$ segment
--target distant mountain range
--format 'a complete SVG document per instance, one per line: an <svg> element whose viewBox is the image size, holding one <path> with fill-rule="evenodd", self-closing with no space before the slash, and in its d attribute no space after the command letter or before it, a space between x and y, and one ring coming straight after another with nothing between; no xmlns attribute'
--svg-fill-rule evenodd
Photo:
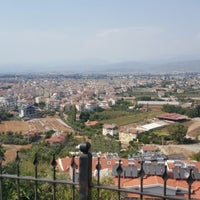
<svg viewBox="0 0 200 200"><path fill-rule="evenodd" d="M185 72L200 72L200 60L189 60L187 61L181 61L161 62L153 62L149 63L137 62L132 61L126 62L113 63L98 65L90 65L84 66L80 69L78 70L84 71L88 71L107 72L122 72L127 73L125 72L140 73L166 73Z"/></svg>
<svg viewBox="0 0 200 200"><path fill-rule="evenodd" d="M61 63L56 63L35 64L27 65L23 64L23 65L18 64L14 65L0 66L0 73L25 73L30 72L28 73L37 72L73 72L78 73L91 72L102 73L107 72L140 73L164 73L187 72L200 72L200 59L195 60L173 61L148 62L137 62L133 61L121 62L114 63L103 61L105 62L96 62L93 60L92 62L88 62L68 63L69 64Z"/></svg>
<svg viewBox="0 0 200 200"><path fill-rule="evenodd" d="M101 69L102 71L104 67L106 68L103 70L110 71L115 71L126 72L145 73L165 73L184 72L200 72L200 60L194 60L190 61L177 61L173 62L157 63L149 63L129 62L123 62L110 65L104 66L103 65Z"/></svg>

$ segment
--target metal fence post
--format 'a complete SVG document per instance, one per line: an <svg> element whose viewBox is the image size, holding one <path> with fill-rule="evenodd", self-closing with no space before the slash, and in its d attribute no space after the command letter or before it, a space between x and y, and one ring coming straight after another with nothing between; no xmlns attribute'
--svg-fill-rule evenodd
<svg viewBox="0 0 200 200"><path fill-rule="evenodd" d="M37 181L38 175L38 168L37 167L39 162L38 161L37 153L35 153L35 158L33 162L34 166L34 171L35 183L35 187L34 188L35 198L33 199L37 200L38 194L38 185Z"/></svg>
<svg viewBox="0 0 200 200"><path fill-rule="evenodd" d="M143 162L144 164L143 158L141 162L141 167L139 172L140 182L140 199L142 200L143 198L143 177L145 176L145 172L143 166Z"/></svg>
<svg viewBox="0 0 200 200"><path fill-rule="evenodd" d="M74 159L76 157L74 156L73 155L71 162L71 166L73 171L72 178L73 183L74 183L75 183L75 171L77 167L77 166ZM73 184L72 186L72 200L75 200L75 185Z"/></svg>
<svg viewBox="0 0 200 200"><path fill-rule="evenodd" d="M79 200L90 200L91 198L91 190L92 172L92 155L89 151L89 150L91 146L89 142L84 142L80 144L80 150L83 154L82 153L80 157L79 168Z"/></svg>
<svg viewBox="0 0 200 200"><path fill-rule="evenodd" d="M3 200L3 188L2 183L3 179L1 177L0 180L0 200ZM4 159L1 155L0 157L0 173L2 176L2 163Z"/></svg>
<svg viewBox="0 0 200 200"><path fill-rule="evenodd" d="M166 196L167 194L167 181L169 177L167 171L167 167L165 164L165 169L163 170L165 170L162 175L162 177L164 181L163 195L164 196ZM167 199L164 197L163 200Z"/></svg>
<svg viewBox="0 0 200 200"><path fill-rule="evenodd" d="M123 169L121 165L122 165L121 162L121 160L119 160L119 164L116 170L117 170L118 178L118 200L120 200L120 193L119 189L121 188L121 175L123 171Z"/></svg>
<svg viewBox="0 0 200 200"><path fill-rule="evenodd" d="M97 174L97 185L100 186L100 174L101 166L100 161L100 157L98 157L98 162L96 166ZM97 200L101 199L100 198L100 190L101 189L97 188Z"/></svg>
<svg viewBox="0 0 200 200"><path fill-rule="evenodd" d="M53 168L53 182L54 180L53 185L53 200L56 200L56 182L55 184L56 176L56 166L57 164L55 158L55 154L53 154L53 159L51 163L51 164Z"/></svg>
<svg viewBox="0 0 200 200"><path fill-rule="evenodd" d="M192 193L191 188L192 184L194 181L193 175L193 171L191 168L190 171L188 175L187 181L188 185L188 199L190 200L191 198L191 191Z"/></svg>
<svg viewBox="0 0 200 200"><path fill-rule="evenodd" d="M19 151L17 151L17 153L15 161L17 166L16 165L17 169L17 176L19 179L20 174L20 167L19 166L20 162ZM20 185L19 180L18 178L17 180L17 196L18 198L16 199L20 200Z"/></svg>

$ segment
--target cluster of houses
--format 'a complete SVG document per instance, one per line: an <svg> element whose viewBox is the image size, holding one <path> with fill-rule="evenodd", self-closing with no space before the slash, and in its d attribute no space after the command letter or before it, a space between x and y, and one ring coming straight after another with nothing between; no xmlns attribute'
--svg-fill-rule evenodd
<svg viewBox="0 0 200 200"><path fill-rule="evenodd" d="M192 86L199 86L199 77L188 77L187 80L183 79L177 78L176 84L174 84L175 76L168 76L164 77L159 75L157 76L130 76L130 75L107 77L107 76L100 78L86 78L83 76L78 79L58 77L60 76L51 77L47 75L45 78L38 76L34 76L30 79L25 76L23 77L14 77L11 81L11 79L6 82L5 79L1 80L2 88L0 88L0 109L9 110L14 110L17 106L21 117L25 117L29 118L35 116L34 109L34 103L38 103L45 102L45 109L52 110L68 109L71 105L75 105L78 111L93 111L96 107L108 108L113 105L114 105L117 99L116 94L125 93L130 90L143 86L145 91L154 93L163 101L138 101L137 105L162 106L165 104L180 105L180 103L172 96L166 98L166 93L175 91L180 93L185 91L184 90L185 85ZM162 82L167 79L170 84L163 88L160 86ZM190 102L183 106L191 106ZM149 88L144 87L148 85L153 85ZM29 111L31 105L31 114ZM171 79L173 83L170 83Z"/></svg>
<svg viewBox="0 0 200 200"><path fill-rule="evenodd" d="M119 126L115 124L103 124L102 131L102 135L106 136L107 135L112 136L116 136L120 139L119 140L124 147L128 146L130 141L137 141L138 134L155 129L163 128L164 127L172 123L173 122L180 122L185 121L189 119L187 116L175 113L166 113L160 115L152 122L147 124L135 126L136 125L129 125ZM47 142L52 143L62 143L64 139L62 139L66 137L66 134L61 133L59 132L60 133L55 133L51 138L47 140ZM87 126L92 126L96 125L99 121L88 121L84 123Z"/></svg>
<svg viewBox="0 0 200 200"><path fill-rule="evenodd" d="M99 171L101 181L102 179L108 176L112 177L115 184L117 185L118 181L118 174L116 169L119 165L119 159L121 162L123 171L121 175L121 187L139 191L140 189L140 177L141 161L144 163L143 166L145 174L143 180L143 191L147 193L150 192L157 195L163 195L163 182L162 175L165 168L167 168L168 175L166 193L168 195L178 196L184 198L188 198L188 190L187 175L192 168L194 181L192 185L191 195L192 199L198 199L200 196L200 189L199 185L200 177L200 162L185 160L180 160L168 159L168 157L151 145L147 145L142 147L140 151L135 155L131 155L126 159L120 159L116 153L93 153L92 166L92 173L94 178L97 177L97 170L96 166L100 157L101 170ZM119 127L115 124L104 124L102 130L102 134L112 136L119 135L119 139L122 143L127 144L131 141L137 139L137 135L145 131L163 127L173 122L180 122L188 120L187 116L174 113L164 113L166 114L159 115L155 121L149 124L134 127L128 126ZM71 161L71 157L57 158L57 167L59 171L72 175ZM79 169L79 155L77 152L75 159L76 167L76 181L78 181ZM138 199L140 195L134 194L128 194L128 199ZM88 121L87 125L93 125L97 123Z"/></svg>
<svg viewBox="0 0 200 200"><path fill-rule="evenodd" d="M187 173L192 169L194 173L194 181L192 185L191 196L192 199L199 199L200 195L200 189L199 185L200 177L200 162L184 160L168 160L167 156L166 156L160 152L157 152L155 146L143 146L140 152L140 157L135 157L133 156L126 159L122 159L120 158L123 170L121 175L121 187L139 191L140 187L140 178L141 160L142 158L144 172L145 174L143 178L143 191L152 193L158 195L163 195L163 182L162 175L164 172L166 166L168 174L166 193L168 195L178 196L183 198L187 198L188 194ZM119 165L119 158L117 154L106 153L102 154L93 153L92 164L92 174L94 178L97 177L97 170L96 165L98 164L98 160L100 159L101 170L99 171L100 176L101 181L108 176L112 178L116 186L118 182L118 174L116 169ZM72 175L71 160L71 157L57 158L57 167L59 171ZM77 156L75 157L76 169L76 181L78 181L79 167L79 157ZM138 199L140 195L134 194L128 194L129 199Z"/></svg>
<svg viewBox="0 0 200 200"><path fill-rule="evenodd" d="M155 129L158 129L166 126L172 123L173 122L180 122L189 120L189 118L187 116L175 113L166 113L158 116L157 119L154 119L154 122L142 125L137 126L129 125L119 127L118 125L114 124L104 124L102 130L102 134L104 135L108 135L112 136L117 135L119 136L119 139L122 144L129 144L130 141L134 141L138 139L137 138L138 134Z"/></svg>
<svg viewBox="0 0 200 200"><path fill-rule="evenodd" d="M80 112L82 111L86 111L90 112L95 110L98 106L102 108L107 109L116 104L116 98L112 97L101 100L86 100L75 102L70 102L64 99L60 100L61 99L56 99L56 95L52 94L52 98L42 97L37 97L34 99L28 99L18 100L15 98L10 98L0 97L0 109L5 110L16 110L17 107L19 113L19 117L24 118L31 119L37 117L37 110L38 108L34 105L35 103L39 104L40 102L44 102L45 104L44 110L61 110L65 109L65 111L69 110L69 109L71 105L75 105L76 109Z"/></svg>

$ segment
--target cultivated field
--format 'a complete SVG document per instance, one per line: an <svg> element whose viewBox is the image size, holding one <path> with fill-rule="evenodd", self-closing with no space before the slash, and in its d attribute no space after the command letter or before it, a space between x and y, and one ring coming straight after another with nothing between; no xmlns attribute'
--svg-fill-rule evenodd
<svg viewBox="0 0 200 200"><path fill-rule="evenodd" d="M5 121L0 124L0 132L5 132L9 131L16 132L20 132L24 133L30 130L39 131L56 130L56 131L65 132L72 132L72 129L66 124L61 120L57 118L36 118L38 119L34 119L27 121Z"/></svg>
<svg viewBox="0 0 200 200"><path fill-rule="evenodd" d="M21 150L22 149L27 149L31 148L31 144L25 145L7 145L3 144L2 146L6 149L6 151L4 155L5 162L4 160L3 164L9 163L9 162L14 160L16 156L17 151Z"/></svg>
<svg viewBox="0 0 200 200"><path fill-rule="evenodd" d="M23 132L21 133L28 131L29 129L29 125L27 121L4 121L0 123L0 132L5 132L9 131L16 132Z"/></svg>

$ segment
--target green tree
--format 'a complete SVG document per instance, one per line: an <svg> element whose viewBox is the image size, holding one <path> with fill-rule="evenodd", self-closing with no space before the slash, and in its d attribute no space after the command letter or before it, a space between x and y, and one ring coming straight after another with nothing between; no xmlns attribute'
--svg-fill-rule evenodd
<svg viewBox="0 0 200 200"><path fill-rule="evenodd" d="M180 106L178 106L166 104L165 106L164 104L162 110L165 112L173 113L186 114L187 110L188 109L185 109Z"/></svg>
<svg viewBox="0 0 200 200"><path fill-rule="evenodd" d="M112 105L112 110L120 110L124 111L128 110L129 106L130 106L134 105L130 102L123 99L119 99L113 107Z"/></svg>
<svg viewBox="0 0 200 200"><path fill-rule="evenodd" d="M168 130L172 139L179 144L182 144L184 140L184 136L185 137L187 132L187 128L183 125L179 123L175 123L173 124L168 127Z"/></svg>
<svg viewBox="0 0 200 200"><path fill-rule="evenodd" d="M50 138L51 138L51 136L56 132L53 130L48 130L50 131L46 131L45 134L45 139Z"/></svg>
<svg viewBox="0 0 200 200"><path fill-rule="evenodd" d="M197 161L200 162L200 150L199 152L195 153L191 156L192 159Z"/></svg>
<svg viewBox="0 0 200 200"><path fill-rule="evenodd" d="M88 112L81 112L80 116L80 120L83 122L87 122L85 121L89 120L90 116L90 113Z"/></svg>
<svg viewBox="0 0 200 200"><path fill-rule="evenodd" d="M142 97L137 97L136 100L139 101L151 101L153 99L149 96L140 96Z"/></svg>
<svg viewBox="0 0 200 200"><path fill-rule="evenodd" d="M100 191L99 197L100 195L100 199L111 200L116 200L118 196L116 195L119 194L115 191L102 189ZM106 178L102 178L101 183L101 185L112 185L112 186L114 185L113 178L111 177L104 177ZM97 190L92 190L92 199L97 199ZM93 180L93 182L96 182L96 180Z"/></svg>
<svg viewBox="0 0 200 200"><path fill-rule="evenodd" d="M195 107L196 117L200 117L200 105L198 105Z"/></svg>
<svg viewBox="0 0 200 200"><path fill-rule="evenodd" d="M3 145L0 145L0 157L3 158L4 158L5 149L1 146Z"/></svg>
<svg viewBox="0 0 200 200"><path fill-rule="evenodd" d="M194 108L189 110L188 112L188 116L193 117L200 117L200 105L198 105Z"/></svg>
<svg viewBox="0 0 200 200"><path fill-rule="evenodd" d="M13 118L13 114L10 113L6 111L0 111L0 120L2 121L11 120L9 119Z"/></svg>
<svg viewBox="0 0 200 200"><path fill-rule="evenodd" d="M45 102L39 102L38 107L41 109L45 109L43 108L47 105L46 104Z"/></svg>
<svg viewBox="0 0 200 200"><path fill-rule="evenodd" d="M76 120L76 112L77 114L76 107L73 105L71 105L68 113L68 118L67 118L69 123L72 124L74 124Z"/></svg>
<svg viewBox="0 0 200 200"><path fill-rule="evenodd" d="M113 138L106 137L101 135L97 135L95 136L96 135L92 136L91 140L92 148L91 146L92 151L97 152L101 151L102 152L111 152L115 153L115 152L119 153L121 148L121 146L120 142L118 142Z"/></svg>

